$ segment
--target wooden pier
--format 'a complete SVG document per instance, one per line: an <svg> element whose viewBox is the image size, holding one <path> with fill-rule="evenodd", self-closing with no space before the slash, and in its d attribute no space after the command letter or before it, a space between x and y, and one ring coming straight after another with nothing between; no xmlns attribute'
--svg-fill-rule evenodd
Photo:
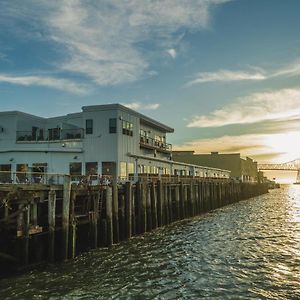
<svg viewBox="0 0 300 300"><path fill-rule="evenodd" d="M65 260L73 258L84 250L100 247L108 247L130 238L135 235L141 234L180 220L192 217L229 204L267 192L267 186L260 184L248 184L236 183L226 180L216 180L192 179L188 181L175 183L158 181L154 182L141 181L134 184L127 182L123 184L101 185L92 185L71 183L70 177L65 176L64 185L22 184L0 184L0 270L11 270L35 264Z"/></svg>

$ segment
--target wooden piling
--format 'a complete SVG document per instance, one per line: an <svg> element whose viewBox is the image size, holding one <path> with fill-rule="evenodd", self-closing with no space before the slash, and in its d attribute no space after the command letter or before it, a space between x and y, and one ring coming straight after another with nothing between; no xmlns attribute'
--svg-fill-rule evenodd
<svg viewBox="0 0 300 300"><path fill-rule="evenodd" d="M126 229L126 238L129 239L131 238L132 234L132 186L131 182L126 182L125 187L125 211Z"/></svg>
<svg viewBox="0 0 300 300"><path fill-rule="evenodd" d="M152 225L152 229L156 229L158 225L157 210L157 190L154 182L152 182L150 187L151 191L151 213Z"/></svg>
<svg viewBox="0 0 300 300"><path fill-rule="evenodd" d="M107 186L106 189L106 213L107 231L107 244L108 246L112 246L113 244L113 222L112 217L113 219L112 204L112 188L111 186Z"/></svg>
<svg viewBox="0 0 300 300"><path fill-rule="evenodd" d="M112 197L113 197L112 201L112 205L113 223L113 239L114 243L119 243L119 238L120 240L119 233L119 213L118 200L119 202L118 195L118 187L116 183L116 182L113 183L112 192Z"/></svg>
<svg viewBox="0 0 300 300"><path fill-rule="evenodd" d="M140 228L139 232L142 233L143 233L146 231L147 225L147 216L146 211L147 193L147 184L145 183L143 183L141 187L141 203L140 220Z"/></svg>
<svg viewBox="0 0 300 300"><path fill-rule="evenodd" d="M164 214L164 223L165 225L170 223L170 218L169 203L170 187L171 186L166 184L164 190L163 206Z"/></svg>
<svg viewBox="0 0 300 300"><path fill-rule="evenodd" d="M175 186L175 204L176 216L176 220L178 220L182 217L181 213L180 196L181 192L180 194L181 189L180 186L176 185Z"/></svg>
<svg viewBox="0 0 300 300"><path fill-rule="evenodd" d="M23 236L22 259L22 263L24 266L28 265L29 261L29 238L30 220L30 204L27 204L25 207L24 211L23 228Z"/></svg>
<svg viewBox="0 0 300 300"><path fill-rule="evenodd" d="M163 185L161 181L158 181L157 184L157 222L159 223L157 223L159 227L163 225L163 191Z"/></svg>
<svg viewBox="0 0 300 300"><path fill-rule="evenodd" d="M70 223L71 227L70 228L69 247L69 257L73 259L76 255L76 232L77 228L75 212L75 207L76 199L77 195L75 190L71 190L70 199ZM88 202L90 202L90 197L91 199L90 191L88 194Z"/></svg>
<svg viewBox="0 0 300 300"><path fill-rule="evenodd" d="M70 207L70 201L71 185L70 176L65 176L64 179L63 199L62 204L62 259L68 259L68 255L69 237L69 227Z"/></svg>
<svg viewBox="0 0 300 300"><path fill-rule="evenodd" d="M97 248L98 246L98 226L99 214L99 210L100 192L98 191L93 194L93 211L91 233L91 239L92 239L91 243L91 247L93 248Z"/></svg>
<svg viewBox="0 0 300 300"><path fill-rule="evenodd" d="M50 262L54 262L55 258L55 219L56 213L55 215L56 205L56 194L55 190L50 190L48 194L48 258Z"/></svg>

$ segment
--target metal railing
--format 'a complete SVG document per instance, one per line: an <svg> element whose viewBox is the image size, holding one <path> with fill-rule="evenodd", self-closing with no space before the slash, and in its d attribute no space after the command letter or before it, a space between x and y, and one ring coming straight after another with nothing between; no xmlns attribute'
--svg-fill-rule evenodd
<svg viewBox="0 0 300 300"><path fill-rule="evenodd" d="M19 142L26 142L30 141L35 142L41 141L40 142L61 140L82 139L84 136L84 132L83 128L77 128L75 129L65 129L59 130L55 132L51 132L47 131L42 133L38 132L35 134L32 133L32 131L17 131L16 134L16 141Z"/></svg>
<svg viewBox="0 0 300 300"><path fill-rule="evenodd" d="M171 152L172 150L172 146L171 144L162 142L149 137L147 137L140 135L140 144L143 145L153 147L155 149Z"/></svg>

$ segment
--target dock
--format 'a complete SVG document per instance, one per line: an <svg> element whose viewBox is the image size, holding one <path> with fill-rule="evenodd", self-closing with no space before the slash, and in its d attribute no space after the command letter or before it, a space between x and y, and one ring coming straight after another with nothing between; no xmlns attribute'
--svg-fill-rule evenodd
<svg viewBox="0 0 300 300"><path fill-rule="evenodd" d="M129 239L133 236L142 234L183 219L190 218L232 203L268 192L267 186L263 184L239 183L226 179L189 178L184 180L179 178L176 182L169 182L161 180L151 181L141 180L135 183L131 182L92 185L88 183L74 182L66 175L62 184L0 184L0 265L2 270L14 270L42 263L50 263L72 259L84 251L101 247L109 247Z"/></svg>

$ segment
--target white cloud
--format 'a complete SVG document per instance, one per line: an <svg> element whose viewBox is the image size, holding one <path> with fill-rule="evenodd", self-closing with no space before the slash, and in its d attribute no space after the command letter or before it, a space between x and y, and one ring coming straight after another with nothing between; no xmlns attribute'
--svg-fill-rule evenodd
<svg viewBox="0 0 300 300"><path fill-rule="evenodd" d="M232 81L253 80L265 80L266 76L262 73L258 72L253 73L255 72L236 71L224 70L220 70L216 72L205 72L196 74L193 80L189 81L185 86L190 86L201 83L211 82L222 81L220 82Z"/></svg>
<svg viewBox="0 0 300 300"><path fill-rule="evenodd" d="M161 105L156 103L150 104L146 104L139 102L134 102L130 103L123 103L121 104L131 109L136 110L155 110L159 108L160 106Z"/></svg>
<svg viewBox="0 0 300 300"><path fill-rule="evenodd" d="M281 89L283 90L258 93L256 93L246 97L240 98L235 101L216 110L206 115L195 116L188 125L188 127L219 127L234 124L242 124L253 123L270 120L283 120L295 118L300 118L300 89Z"/></svg>
<svg viewBox="0 0 300 300"><path fill-rule="evenodd" d="M12 76L4 74L0 74L0 83L6 83L26 86L30 86L34 85L47 87L65 91L70 92L76 94L83 94L87 93L87 89L84 85L80 85L70 80L64 79L60 79L51 77L33 76Z"/></svg>
<svg viewBox="0 0 300 300"><path fill-rule="evenodd" d="M172 49L168 49L167 52L174 60L176 58L177 54L176 50L173 48Z"/></svg>
<svg viewBox="0 0 300 300"><path fill-rule="evenodd" d="M261 68L255 68L254 67L255 71L243 70L218 70L214 72L200 72L193 76L193 79L186 83L184 87L189 87L194 85L199 84L210 82L221 82L244 81L257 81L270 79L283 76L296 76L300 75L300 60L297 60L292 63L272 71L267 71Z"/></svg>
<svg viewBox="0 0 300 300"><path fill-rule="evenodd" d="M0 20L6 20L10 25L14 18L17 25L20 18L30 23L30 32L35 38L38 31L43 33L40 39L50 39L63 47L65 51L64 56L57 63L57 67L64 71L81 74L89 78L97 85L111 85L135 81L147 76L147 72L151 63L151 59L166 49L170 49L169 55L175 57L176 53L174 47L178 41L178 36L182 36L182 30L189 31L205 30L209 25L212 8L231 0L158 0L150 1L130 0L126 1L112 0L92 1L76 0L46 1L47 0L34 1L28 0L24 6L24 1L4 1L0 9ZM151 49L147 46L150 42Z"/></svg>

